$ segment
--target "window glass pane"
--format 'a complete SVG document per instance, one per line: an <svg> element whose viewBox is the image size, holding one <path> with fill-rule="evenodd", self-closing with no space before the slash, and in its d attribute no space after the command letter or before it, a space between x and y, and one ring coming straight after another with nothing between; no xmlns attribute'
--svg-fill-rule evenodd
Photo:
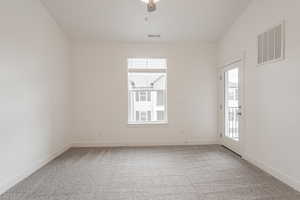
<svg viewBox="0 0 300 200"><path fill-rule="evenodd" d="M136 58L134 59L128 59L128 67L129 69L133 69L146 68L147 66L147 59L144 59Z"/></svg>
<svg viewBox="0 0 300 200"><path fill-rule="evenodd" d="M148 59L148 68L155 69L165 69L167 65L166 63L166 59Z"/></svg>
<svg viewBox="0 0 300 200"><path fill-rule="evenodd" d="M166 121L166 115L165 117L166 109L166 89L167 73L165 72L149 71L145 72L130 70L128 73L128 104L128 119L129 123L133 123L150 122L155 122ZM145 64L146 60L138 59L137 60L140 65ZM151 65L155 65L153 63L160 63L156 60L150 62L147 58L147 64L152 63ZM133 61L128 60L128 65L132 64ZM164 60L165 66L167 62Z"/></svg>
<svg viewBox="0 0 300 200"><path fill-rule="evenodd" d="M166 69L167 67L167 63L166 59L157 59L139 58L136 58L132 59L128 59L128 68L131 69Z"/></svg>

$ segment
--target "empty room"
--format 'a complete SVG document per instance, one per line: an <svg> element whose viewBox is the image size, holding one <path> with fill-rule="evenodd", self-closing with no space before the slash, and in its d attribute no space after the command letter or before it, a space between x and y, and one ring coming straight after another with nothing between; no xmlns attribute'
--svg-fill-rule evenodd
<svg viewBox="0 0 300 200"><path fill-rule="evenodd" d="M0 0L0 200L300 200L300 72L300 0Z"/></svg>

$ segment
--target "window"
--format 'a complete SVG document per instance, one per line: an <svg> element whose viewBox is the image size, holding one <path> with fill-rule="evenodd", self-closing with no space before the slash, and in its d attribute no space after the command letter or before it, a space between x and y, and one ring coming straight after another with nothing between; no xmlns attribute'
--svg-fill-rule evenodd
<svg viewBox="0 0 300 200"><path fill-rule="evenodd" d="M128 123L132 124L167 123L167 105L166 107L167 99L167 59L130 58L128 61Z"/></svg>

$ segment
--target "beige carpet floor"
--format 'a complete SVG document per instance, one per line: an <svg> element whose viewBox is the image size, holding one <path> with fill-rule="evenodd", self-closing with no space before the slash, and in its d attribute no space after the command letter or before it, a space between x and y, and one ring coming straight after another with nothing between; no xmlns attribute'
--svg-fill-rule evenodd
<svg viewBox="0 0 300 200"><path fill-rule="evenodd" d="M1 200L300 200L300 194L291 188L241 159L222 147L218 146L176 146L174 147L112 148L78 148L71 149L20 183L0 197Z"/></svg>

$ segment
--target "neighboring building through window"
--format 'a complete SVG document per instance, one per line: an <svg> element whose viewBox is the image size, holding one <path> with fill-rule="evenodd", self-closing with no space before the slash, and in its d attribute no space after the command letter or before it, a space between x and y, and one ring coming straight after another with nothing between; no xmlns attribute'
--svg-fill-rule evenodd
<svg viewBox="0 0 300 200"><path fill-rule="evenodd" d="M165 59L131 58L133 59L128 59L128 123L131 124L158 123L167 123L167 60Z"/></svg>

